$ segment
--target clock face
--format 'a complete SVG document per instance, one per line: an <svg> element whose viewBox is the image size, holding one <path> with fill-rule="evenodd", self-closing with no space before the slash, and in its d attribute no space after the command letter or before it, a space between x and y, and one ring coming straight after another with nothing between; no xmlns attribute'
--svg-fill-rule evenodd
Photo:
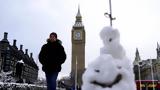
<svg viewBox="0 0 160 90"><path fill-rule="evenodd" d="M74 39L77 40L82 40L82 31L74 31Z"/></svg>

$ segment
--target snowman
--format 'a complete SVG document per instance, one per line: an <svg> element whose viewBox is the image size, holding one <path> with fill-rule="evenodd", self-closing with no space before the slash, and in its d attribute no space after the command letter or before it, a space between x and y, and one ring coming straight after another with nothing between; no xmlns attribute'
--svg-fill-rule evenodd
<svg viewBox="0 0 160 90"><path fill-rule="evenodd" d="M117 29L113 29L112 27L104 27L100 33L100 36L103 42L104 46L101 48L100 49L100 56L97 57L93 62L89 64L86 70L83 75L82 79L83 81L82 90L136 90L136 86L134 78L133 67L133 66L128 58L126 57L124 48L122 46L120 43L120 35Z"/></svg>
<svg viewBox="0 0 160 90"><path fill-rule="evenodd" d="M118 60L118 59L113 58L111 55L107 54L102 54L93 61L95 62L90 63L88 67L83 75L83 81L82 90L136 90L136 86L135 85L133 73L131 73L125 68L123 66L119 66L114 62Z"/></svg>
<svg viewBox="0 0 160 90"><path fill-rule="evenodd" d="M112 55L112 57L116 59L120 59L120 60L115 62L115 63L120 64L124 67L130 71L131 71L132 74L133 70L133 66L131 61L126 57L126 53L123 47L120 43L120 34L118 30L111 27L106 26L106 27L103 28L100 33L100 38L101 38L103 43L103 47L101 48L100 49L100 54L108 54Z"/></svg>
<svg viewBox="0 0 160 90"><path fill-rule="evenodd" d="M123 59L125 55L125 51L120 43L120 35L118 30L116 29L111 28L113 27L105 27L101 30L100 35L100 36L103 42L104 46L100 49L100 53L103 54L110 54L115 58Z"/></svg>

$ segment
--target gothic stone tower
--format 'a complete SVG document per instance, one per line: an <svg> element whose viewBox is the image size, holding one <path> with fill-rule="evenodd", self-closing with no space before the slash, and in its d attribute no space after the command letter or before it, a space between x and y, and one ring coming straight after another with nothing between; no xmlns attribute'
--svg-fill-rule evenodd
<svg viewBox="0 0 160 90"><path fill-rule="evenodd" d="M71 70L71 77L74 83L75 83L79 86L83 85L82 84L82 75L84 71L85 67L85 32L84 27L82 23L82 19L79 8L78 7L78 12L77 14L75 23L72 28L72 60L71 65L72 63Z"/></svg>
<svg viewBox="0 0 160 90"><path fill-rule="evenodd" d="M160 60L160 47L157 41L157 50L156 48L157 52L157 60Z"/></svg>
<svg viewBox="0 0 160 90"><path fill-rule="evenodd" d="M140 61L141 63L141 59L139 53L138 48L136 48L136 55L135 53L136 57L135 55L135 61L134 59L133 65L138 65L139 63Z"/></svg>

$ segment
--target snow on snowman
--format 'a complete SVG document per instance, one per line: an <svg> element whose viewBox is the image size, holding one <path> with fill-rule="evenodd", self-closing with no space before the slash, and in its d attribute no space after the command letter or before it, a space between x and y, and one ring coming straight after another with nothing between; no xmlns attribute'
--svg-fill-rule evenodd
<svg viewBox="0 0 160 90"><path fill-rule="evenodd" d="M124 48L122 46L120 43L120 35L117 29L115 29L111 27L105 27L101 30L100 35L104 45L101 49L100 47L100 56L97 57L94 61L89 64L83 75L82 79L83 81L82 90L136 90L136 86L134 77L133 68L132 62L126 57Z"/></svg>

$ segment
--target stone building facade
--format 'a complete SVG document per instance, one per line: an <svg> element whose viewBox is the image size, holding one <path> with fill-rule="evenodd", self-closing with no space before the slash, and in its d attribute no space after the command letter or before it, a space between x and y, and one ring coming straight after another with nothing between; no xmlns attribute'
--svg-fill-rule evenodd
<svg viewBox="0 0 160 90"><path fill-rule="evenodd" d="M22 80L28 83L32 83L36 80L37 80L38 75L38 71L39 69L37 65L34 61L32 53L31 52L29 57L28 53L28 49L25 49L25 54L23 50L23 45L20 45L20 49L17 48L16 44L16 40L13 40L13 45L11 45L7 38L8 33L6 32L4 33L4 37L0 42L0 72L3 71L5 72L12 71L12 76L16 78L18 80L16 81L21 80Z"/></svg>
<svg viewBox="0 0 160 90"><path fill-rule="evenodd" d="M136 49L136 54L135 59L133 64L134 64L135 79L138 80L158 80L159 82L160 78L160 47L158 43L157 44L157 50L156 48L157 54L157 58L153 59L141 60L138 49Z"/></svg>

